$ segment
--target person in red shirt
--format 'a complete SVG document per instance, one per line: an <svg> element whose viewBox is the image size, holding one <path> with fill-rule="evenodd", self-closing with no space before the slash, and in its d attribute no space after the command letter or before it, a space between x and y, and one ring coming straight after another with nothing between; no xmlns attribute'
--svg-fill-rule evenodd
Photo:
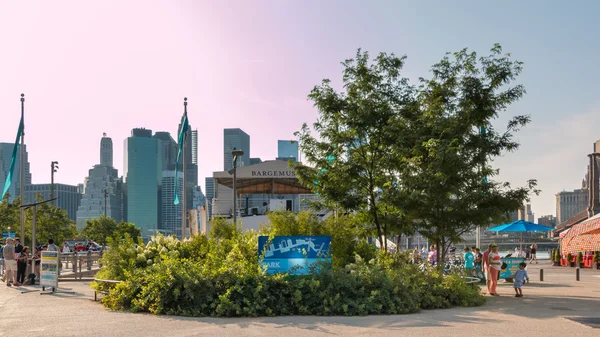
<svg viewBox="0 0 600 337"><path fill-rule="evenodd" d="M489 254L490 254L493 243L490 243L487 250L483 253L482 260L482 272L484 273L486 281L486 285L488 290L488 293L490 293L491 276L490 274L488 261L489 259Z"/></svg>

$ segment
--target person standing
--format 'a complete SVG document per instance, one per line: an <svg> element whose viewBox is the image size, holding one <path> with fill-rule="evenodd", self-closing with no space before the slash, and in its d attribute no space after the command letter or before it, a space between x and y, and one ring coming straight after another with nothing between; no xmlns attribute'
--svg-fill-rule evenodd
<svg viewBox="0 0 600 337"><path fill-rule="evenodd" d="M528 284L529 282L529 278L526 270L525 269L526 265L523 261L521 264L520 262L519 268L514 275L514 288L516 293L515 297L523 297L522 290L522 286L526 280Z"/></svg>
<svg viewBox="0 0 600 337"><path fill-rule="evenodd" d="M489 270L489 262L488 264L489 255L491 251L492 244L490 243L487 250L483 253L482 258L482 271L485 276L488 293L490 293L490 284L491 276Z"/></svg>
<svg viewBox="0 0 600 337"><path fill-rule="evenodd" d="M27 267L28 258L29 258L28 254L29 252L28 247L24 247L21 252L21 253L18 254L17 261L17 282L23 284L25 281L25 275Z"/></svg>
<svg viewBox="0 0 600 337"><path fill-rule="evenodd" d="M502 264L501 258L498 252L498 248L496 244L491 244L491 252L489 253L488 260L490 275L490 295L499 296L497 293L497 283Z"/></svg>
<svg viewBox="0 0 600 337"><path fill-rule="evenodd" d="M466 273L468 277L472 277L473 275L473 270L474 266L475 256L471 251L469 247L465 247L467 248L464 248L464 256L463 256L465 263L465 267Z"/></svg>
<svg viewBox="0 0 600 337"><path fill-rule="evenodd" d="M6 284L9 288L13 283L16 287L21 285L17 280L17 266L15 248L13 244L14 242L12 238L6 239L6 244L3 249L2 253L3 253L4 260L6 272Z"/></svg>
<svg viewBox="0 0 600 337"><path fill-rule="evenodd" d="M18 238L17 238L13 241L15 242L14 244L15 254L19 254L21 253L23 249L23 245L20 243L20 239Z"/></svg>

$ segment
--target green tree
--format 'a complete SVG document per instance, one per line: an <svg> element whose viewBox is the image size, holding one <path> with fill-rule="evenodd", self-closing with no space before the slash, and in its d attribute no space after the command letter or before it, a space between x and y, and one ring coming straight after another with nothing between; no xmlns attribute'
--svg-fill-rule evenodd
<svg viewBox="0 0 600 337"><path fill-rule="evenodd" d="M118 223L112 218L103 215L99 218L90 219L86 220L86 225L82 231L82 235L97 242L106 244L108 238L114 238L112 239L122 240L127 233L135 242L141 235L140 229L133 224L125 222Z"/></svg>
<svg viewBox="0 0 600 337"><path fill-rule="evenodd" d="M398 183L389 148L403 134L404 126L401 122L402 111L413 108L415 102L414 88L408 85L408 80L400 76L405 59L382 53L370 65L368 53L358 50L355 58L344 61L343 82L344 92L338 92L331 85L330 80L324 80L320 86L316 86L309 95L319 113L318 121L312 125L319 136L314 137L306 123L296 134L308 165L318 168L316 169L296 163L297 176L304 185L310 186L330 204L348 211L356 212L365 224L371 225L379 239L381 248L387 249L387 241L383 239L391 234L399 234L407 229L402 222L401 212L390 200L390 192ZM395 229L397 233L390 233L390 226Z"/></svg>
<svg viewBox="0 0 600 337"><path fill-rule="evenodd" d="M15 198L12 202L8 202L9 195L7 193L4 198L0 203L0 232L5 232L10 228L12 232L16 232L19 236L20 226L20 213L19 209L20 205L20 198Z"/></svg>
<svg viewBox="0 0 600 337"><path fill-rule="evenodd" d="M487 226L504 220L507 213L521 206L532 192L536 192L536 180L529 180L524 187L512 188L510 184L494 180L500 170L491 166L493 159L507 152L515 151L519 145L513 138L515 132L530 122L529 116L514 116L509 122L505 130L497 131L493 123L504 110L523 96L526 90L520 85L510 86L522 70L522 63L511 59L509 54L503 55L500 45L495 45L488 56L478 58L476 53L465 50L452 54L448 54L437 64L432 67L433 79L422 79L417 95L419 109L405 115L404 125L410 125L409 142L403 135L401 145L392 147L401 183L397 189L396 206L409 215L418 231L437 245L440 258L445 258L445 249L448 243L461 241L460 236L473 229L475 225Z"/></svg>
<svg viewBox="0 0 600 337"><path fill-rule="evenodd" d="M71 239L77 235L77 230L75 224L68 217L67 211L55 206L51 203L44 203L36 206L36 244L45 244L51 237L54 241L58 246L65 240ZM25 226L26 234L26 239L27 244L31 244L32 238L33 208L31 207L25 212L26 222ZM35 199L38 202L43 200L42 194L38 194Z"/></svg>

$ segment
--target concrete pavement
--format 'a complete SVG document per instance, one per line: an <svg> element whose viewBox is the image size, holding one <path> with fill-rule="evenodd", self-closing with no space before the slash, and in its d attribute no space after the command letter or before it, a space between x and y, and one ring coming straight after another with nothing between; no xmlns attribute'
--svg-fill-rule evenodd
<svg viewBox="0 0 600 337"><path fill-rule="evenodd" d="M57 336L63 337L92 335L97 336L142 336L146 337L157 336L267 336L282 335L287 337L306 336L428 336L509 336L524 335L530 337L545 336L599 336L600 330L567 319L567 317L600 317L600 271L583 270L581 282L574 282L574 271L569 268L551 268L546 261L541 264L530 266L529 271L532 282L524 287L524 298L515 298L511 284L500 284L499 291L502 296L497 298L489 297L486 305L479 308L459 308L429 311L407 315L355 317L313 317L238 318L226 319L204 318L188 318L114 312L105 309L97 302L93 302L93 294L88 282L62 282L61 287L72 288L75 294L40 295L36 293L21 294L19 290L0 285L0 336L30 335ZM545 282L537 281L541 265L545 271Z"/></svg>

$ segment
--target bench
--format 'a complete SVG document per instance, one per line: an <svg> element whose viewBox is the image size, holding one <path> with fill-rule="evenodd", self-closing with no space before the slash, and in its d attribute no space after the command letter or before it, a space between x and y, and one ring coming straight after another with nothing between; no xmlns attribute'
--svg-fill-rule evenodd
<svg viewBox="0 0 600 337"><path fill-rule="evenodd" d="M122 282L123 281L113 280L95 279L94 278L94 282L97 282L107 284L117 284ZM98 300L97 296L99 292L101 294L104 295L108 295L109 293L109 291L101 290L100 291L96 290L94 292L94 301L96 301Z"/></svg>

